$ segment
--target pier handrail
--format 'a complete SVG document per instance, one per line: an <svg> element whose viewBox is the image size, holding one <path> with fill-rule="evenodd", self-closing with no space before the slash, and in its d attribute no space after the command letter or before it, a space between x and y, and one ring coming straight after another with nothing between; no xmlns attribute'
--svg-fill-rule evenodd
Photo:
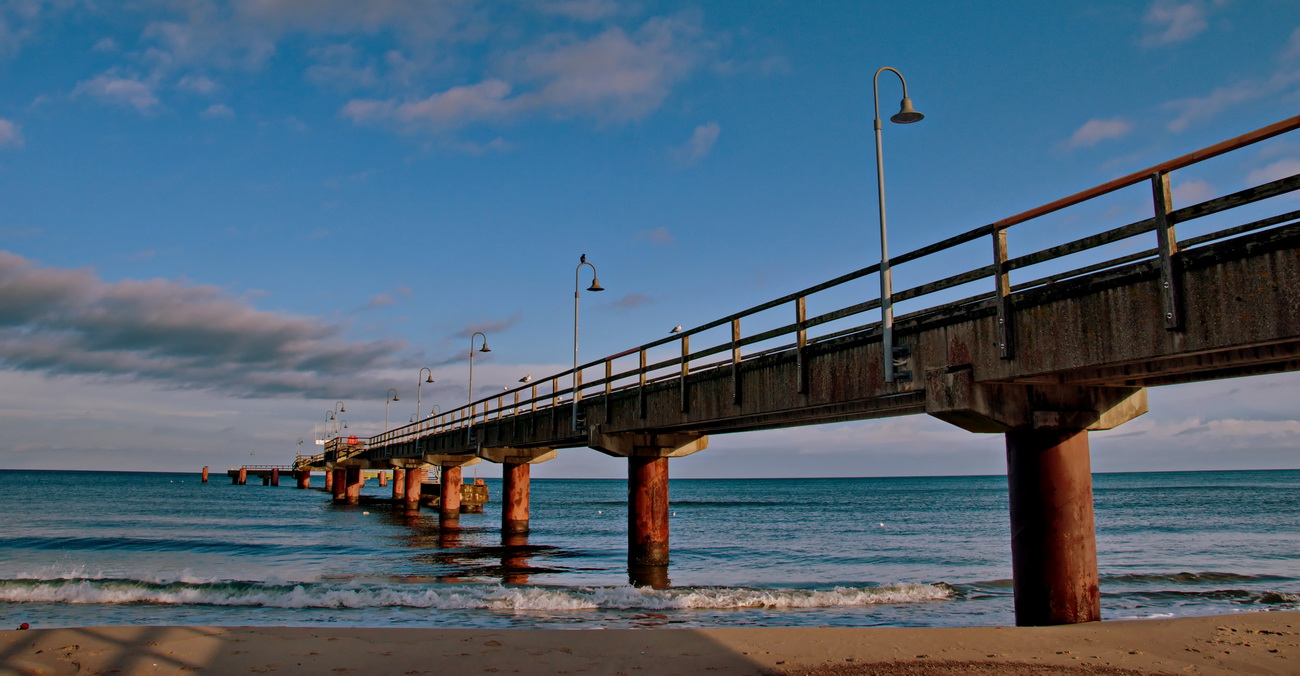
<svg viewBox="0 0 1300 676"><path fill-rule="evenodd" d="M1299 220L1300 209L1183 240L1170 239L1174 225L1300 189L1300 175L1293 175L1174 210L1169 194L1169 173L1300 128L1300 114L1261 128L894 257L890 264L896 267L987 237L992 238L992 262L891 294L895 304L993 277L995 288L967 297L918 310L898 318L898 323L960 310L992 306L1007 331L1002 338L1003 357L1011 357L1009 297L1016 292L1047 285L1144 259L1153 259L1169 275L1177 250ZM875 298L808 318L806 311L807 297L880 272L880 264L874 264L706 323L520 386L371 437L360 448L379 446L466 427L502 417L570 404L587 390L598 387L604 395L679 377L686 388L686 376L708 369L731 367L779 351L807 348L810 344L878 330L878 321L817 336L808 335L808 329L880 308L881 299ZM1013 258L1008 255L1007 234L1009 228L1145 181L1152 182L1153 217ZM1158 246L1011 285L1008 273L1151 232L1156 230ZM740 320L793 302L793 321L749 336L741 336ZM692 352L689 337L730 324L732 339ZM648 363L649 350L680 342L680 355ZM746 354L742 348L792 334L794 342ZM605 376L584 384L582 377L585 370L604 365ZM637 355L637 366L615 373L614 361ZM576 386L561 388L560 382L576 374ZM700 359L726 353L727 357L701 364ZM550 381L549 391L538 392L545 381ZM654 374L678 366L674 372Z"/></svg>

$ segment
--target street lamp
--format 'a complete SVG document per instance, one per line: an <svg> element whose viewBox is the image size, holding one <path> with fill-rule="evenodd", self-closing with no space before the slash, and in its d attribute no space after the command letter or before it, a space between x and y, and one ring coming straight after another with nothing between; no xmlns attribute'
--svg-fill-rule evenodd
<svg viewBox="0 0 1300 676"><path fill-rule="evenodd" d="M421 390L422 384L427 383L431 384L435 382L431 376L431 369L427 367L422 367L417 377L417 408L415 420L420 420L421 406ZM428 371L427 380L420 380L419 376L425 375L425 371Z"/></svg>
<svg viewBox="0 0 1300 676"><path fill-rule="evenodd" d="M479 351L486 353L491 351L488 345L485 333L475 331L471 336L471 348L469 354L469 388L468 401L469 405L473 405L473 367L475 338L481 336L483 339L482 346ZM472 442L472 433L473 411L471 408L469 421L467 425L467 441Z"/></svg>
<svg viewBox="0 0 1300 676"><path fill-rule="evenodd" d="M873 93L875 116L874 122L876 157L878 184L878 194L881 252L881 260L879 273L881 290L882 346L884 365L884 380L892 383L895 379L893 347L892 271L889 264L886 231L886 218L881 131L882 127L879 110L878 78L883 71L890 71L899 77L903 90L903 97L900 103L900 111L889 119L893 122L900 124L908 124L920 121L925 116L914 110L911 99L907 96L907 86L905 80L899 71L891 67L880 67L873 77Z"/></svg>
<svg viewBox="0 0 1300 676"><path fill-rule="evenodd" d="M385 432L389 431L389 404L395 401L399 401L395 388L389 388L386 393L385 414Z"/></svg>
<svg viewBox="0 0 1300 676"><path fill-rule="evenodd" d="M578 265L575 269L574 316L574 350L572 380L572 428L576 432L578 428L579 377L578 368L578 359L579 295L579 276L581 268L585 265L591 268L593 272L593 280L587 291L597 292L605 290L600 286L595 266L586 260L586 255L582 254Z"/></svg>
<svg viewBox="0 0 1300 676"><path fill-rule="evenodd" d="M335 411L331 410L326 410L322 431L322 439L326 441L330 438L331 431L330 422L335 419Z"/></svg>

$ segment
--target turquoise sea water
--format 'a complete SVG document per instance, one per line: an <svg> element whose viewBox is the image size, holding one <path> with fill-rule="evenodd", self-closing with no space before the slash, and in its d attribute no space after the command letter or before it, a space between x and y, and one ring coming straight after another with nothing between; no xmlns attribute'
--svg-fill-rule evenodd
<svg viewBox="0 0 1300 676"><path fill-rule="evenodd" d="M533 480L532 531L525 542L504 542L499 532L499 480L488 480L493 501L483 515L464 514L457 530L440 530L435 512L404 513L383 505L335 506L323 492L290 487L234 486L221 474L204 486L196 474L0 471L0 627L27 622L35 627L126 624L293 625L584 628L656 626L947 626L1013 624L1005 477L672 481L672 563L666 590L630 586L626 564L626 483L618 480ZM1103 615L1107 620L1300 608L1300 471L1098 474L1094 481ZM370 480L364 494L385 497L391 491Z"/></svg>

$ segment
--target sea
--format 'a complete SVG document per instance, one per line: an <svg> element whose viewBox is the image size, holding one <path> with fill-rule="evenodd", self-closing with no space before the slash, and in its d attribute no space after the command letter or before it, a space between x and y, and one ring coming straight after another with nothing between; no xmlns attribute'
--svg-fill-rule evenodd
<svg viewBox="0 0 1300 676"><path fill-rule="evenodd" d="M221 472L202 485L198 474L0 470L0 628L108 625L270 625L293 626L594 629L652 627L836 626L958 626L1014 624L1006 479L1002 476L790 479L671 480L671 564L663 577L628 570L626 559L626 481L533 479L530 533L526 538L503 539L500 530L500 481L487 479L491 500L482 514L464 514L456 528L440 528L436 511L407 512L382 503L336 506L323 491L324 476L313 476L313 490L298 490L287 476L280 487L232 484ZM1296 609L1300 602L1300 471L1224 471L1096 474L1094 483L1103 619L1155 618ZM362 494L384 498L392 491L370 479Z"/></svg>

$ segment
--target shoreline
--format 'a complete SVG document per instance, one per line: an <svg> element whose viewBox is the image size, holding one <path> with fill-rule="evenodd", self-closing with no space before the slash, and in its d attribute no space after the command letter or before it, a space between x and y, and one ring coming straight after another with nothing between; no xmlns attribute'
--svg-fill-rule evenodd
<svg viewBox="0 0 1300 676"><path fill-rule="evenodd" d="M144 673L157 674L420 674L451 673L720 674L995 674L1288 674L1300 672L1300 610L1164 619L1111 621L1050 627L856 628L760 628L568 630L517 630L289 627L113 626L0 631L0 674Z"/></svg>

